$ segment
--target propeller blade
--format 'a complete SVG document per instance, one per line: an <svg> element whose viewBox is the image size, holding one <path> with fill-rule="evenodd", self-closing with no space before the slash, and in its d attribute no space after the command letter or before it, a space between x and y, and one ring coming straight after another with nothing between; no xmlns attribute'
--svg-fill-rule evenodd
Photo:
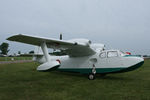
<svg viewBox="0 0 150 100"><path fill-rule="evenodd" d="M62 34L60 34L60 40L62 40Z"/></svg>

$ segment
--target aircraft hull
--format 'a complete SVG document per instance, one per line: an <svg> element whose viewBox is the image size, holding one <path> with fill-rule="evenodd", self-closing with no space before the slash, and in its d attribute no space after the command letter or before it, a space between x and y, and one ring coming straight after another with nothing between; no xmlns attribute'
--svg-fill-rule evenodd
<svg viewBox="0 0 150 100"><path fill-rule="evenodd" d="M96 68L96 73L99 74L97 73L102 74L106 73L104 74L111 73L119 73L131 71L136 69L143 65L144 61L142 62L141 62L135 65L131 66L127 68L121 68L123 67L117 68ZM86 74L92 73L92 68L58 68L57 70L61 71L70 72L77 72L81 73Z"/></svg>
<svg viewBox="0 0 150 100"><path fill-rule="evenodd" d="M94 65L95 65L96 73L101 73L99 74L106 73L115 73L131 71L136 69L143 65L144 61L143 58L135 56L128 56L112 58L108 59L107 57L107 59L103 59L99 58L98 54L95 54L97 55L82 57L74 57L70 58L69 56L51 56L51 57L53 61L55 60L59 60L60 62L60 66L56 69L60 71L73 72L77 72L81 73L86 74L92 73L93 63L89 60L95 58L97 59L97 61ZM44 63L44 59L42 57L43 61L40 61Z"/></svg>

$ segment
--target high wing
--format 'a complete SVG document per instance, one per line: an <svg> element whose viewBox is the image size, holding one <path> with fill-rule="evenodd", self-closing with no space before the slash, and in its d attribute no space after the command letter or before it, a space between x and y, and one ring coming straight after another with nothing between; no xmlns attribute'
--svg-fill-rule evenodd
<svg viewBox="0 0 150 100"><path fill-rule="evenodd" d="M25 35L19 34L20 35L15 35L8 38L7 39L7 40L19 42L33 45L40 46L42 46L40 45L44 42L46 43L48 48L63 50L65 50L68 55L72 57L76 57L87 56L95 54L95 52L91 47L90 49L90 45L85 44L81 43L79 43L71 41L60 40L49 38L40 37L36 36Z"/></svg>

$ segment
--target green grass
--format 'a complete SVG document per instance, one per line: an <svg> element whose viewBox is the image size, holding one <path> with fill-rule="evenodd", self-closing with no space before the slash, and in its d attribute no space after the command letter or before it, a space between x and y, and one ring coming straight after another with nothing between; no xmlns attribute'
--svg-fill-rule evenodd
<svg viewBox="0 0 150 100"><path fill-rule="evenodd" d="M32 57L4 57L0 57L0 61L11 61L12 58L14 58L15 62L17 60L32 60Z"/></svg>
<svg viewBox="0 0 150 100"><path fill-rule="evenodd" d="M95 80L89 80L88 81L87 76L75 73L59 72L55 71L51 72L40 72L36 71L36 67L39 64L33 63L9 64L4 65L0 65L0 100L150 100L150 60L146 60L144 65L140 68L137 70L131 72L116 74L108 74L106 77L102 78L98 76L97 76Z"/></svg>

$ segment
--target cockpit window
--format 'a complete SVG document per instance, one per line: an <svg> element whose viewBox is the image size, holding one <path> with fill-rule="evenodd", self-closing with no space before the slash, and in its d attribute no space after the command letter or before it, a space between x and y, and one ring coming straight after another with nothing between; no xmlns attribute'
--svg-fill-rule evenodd
<svg viewBox="0 0 150 100"><path fill-rule="evenodd" d="M100 55L101 58L105 58L106 56L106 52L102 52Z"/></svg>
<svg viewBox="0 0 150 100"><path fill-rule="evenodd" d="M109 51L107 54L108 57L117 57L118 56L118 52L116 51Z"/></svg>

